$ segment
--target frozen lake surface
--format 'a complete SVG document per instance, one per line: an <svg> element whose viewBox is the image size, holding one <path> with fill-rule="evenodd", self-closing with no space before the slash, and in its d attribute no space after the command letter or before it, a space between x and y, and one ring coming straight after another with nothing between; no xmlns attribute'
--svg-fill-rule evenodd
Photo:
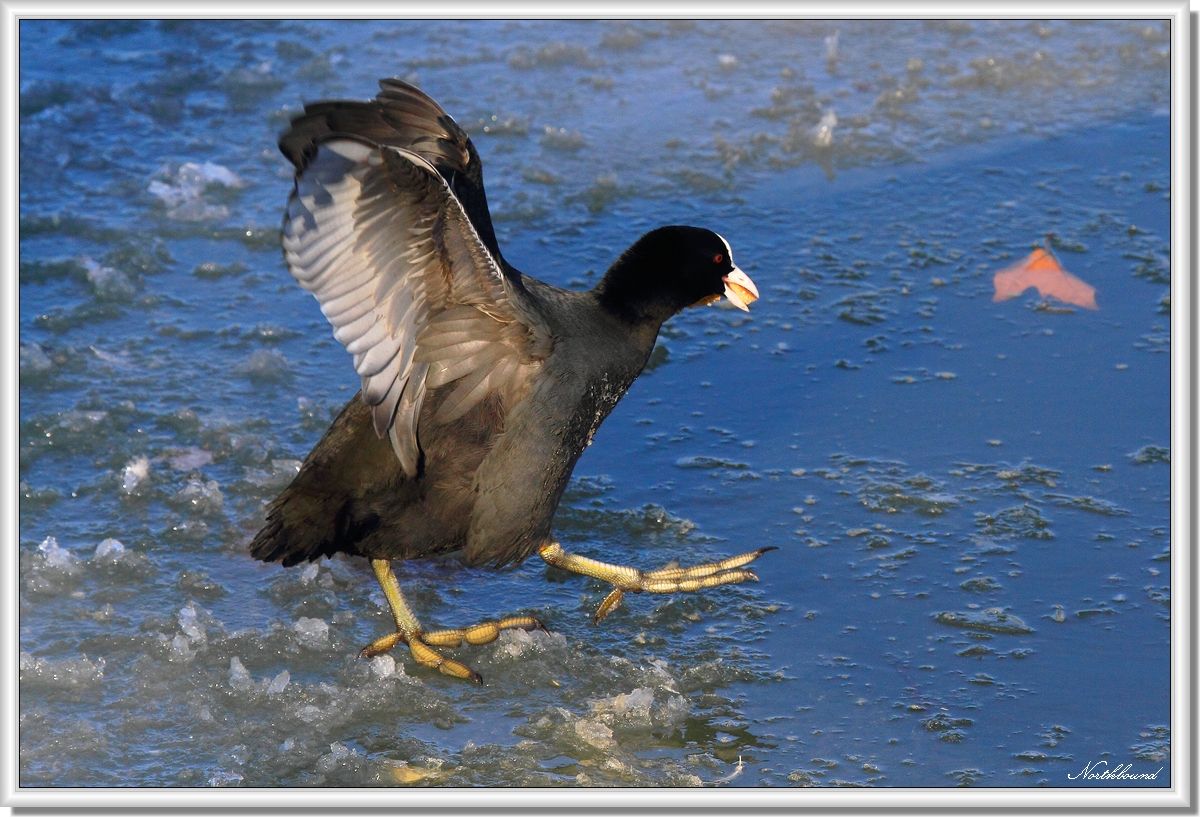
<svg viewBox="0 0 1200 817"><path fill-rule="evenodd" d="M74 22L20 23L20 784L24 786L960 786L1065 786L1088 762L1129 763L1170 786L1170 209L1168 28L1144 22ZM647 568L777 546L755 565L761 582L672 597L632 596L598 628L590 620L606 586L532 561L506 572L466 568L453 558L396 564L399 579L427 626L456 626L499 615L532 613L551 629L453 652L487 679L481 688L417 667L404 652L360 662L358 649L393 626L367 563L340 558L290 570L253 561L245 551L263 513L358 384L347 356L281 261L277 231L293 173L274 141L306 100L373 97L379 76L413 80L469 130L481 155L500 244L516 268L559 286L587 289L638 234L664 223L692 223L721 232L764 295L750 310L695 309L669 322L648 370L596 435L559 510L555 529L568 551ZM991 276L1052 235L1062 266L1096 288L1096 312L1025 296L995 304Z"/></svg>

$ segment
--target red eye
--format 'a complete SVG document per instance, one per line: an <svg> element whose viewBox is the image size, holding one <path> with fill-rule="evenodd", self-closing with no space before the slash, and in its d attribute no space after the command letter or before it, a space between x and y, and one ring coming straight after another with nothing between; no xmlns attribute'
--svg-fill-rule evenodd
<svg viewBox="0 0 1200 817"><path fill-rule="evenodd" d="M715 264L719 264L723 263L724 259L724 254L718 253L713 260Z"/></svg>

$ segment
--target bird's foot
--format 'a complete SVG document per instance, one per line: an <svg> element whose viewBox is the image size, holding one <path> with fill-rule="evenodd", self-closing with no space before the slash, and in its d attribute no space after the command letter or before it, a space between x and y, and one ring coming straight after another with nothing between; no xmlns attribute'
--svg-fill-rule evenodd
<svg viewBox="0 0 1200 817"><path fill-rule="evenodd" d="M474 645L487 644L497 639L501 631L506 629L545 630L539 621L533 617L523 616L482 623L468 628L446 629L427 632L403 633L401 629L377 639L360 652L360 658L369 658L388 652L401 642L407 644L414 659L421 665L437 669L444 674L482 684L482 677L464 664L444 656L435 647L456 647L465 642Z"/></svg>
<svg viewBox="0 0 1200 817"><path fill-rule="evenodd" d="M776 547L767 547L715 562L688 567L672 565L654 571L642 571L632 567L610 564L566 552L556 541L540 547L539 554L549 564L573 572L593 577L612 584L614 588L600 605L594 617L597 624L620 605L626 592L642 592L661 593L692 592L701 589L751 580L757 582L757 575L743 567Z"/></svg>

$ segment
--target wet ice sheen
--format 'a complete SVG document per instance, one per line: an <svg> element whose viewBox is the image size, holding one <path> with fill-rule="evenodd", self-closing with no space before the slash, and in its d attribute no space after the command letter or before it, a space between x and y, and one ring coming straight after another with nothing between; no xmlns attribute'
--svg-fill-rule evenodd
<svg viewBox="0 0 1200 817"><path fill-rule="evenodd" d="M1059 757L1100 745L1139 764L1170 757L1165 654L1170 616L1169 435L1165 405L1170 294L1167 32L1156 21L428 22L26 21L21 25L20 468L20 783L32 786L335 786L1062 785ZM717 309L690 310L668 323L649 368L585 454L555 522L564 547L587 556L649 568L706 561L769 545L757 583L679 597L632 596L598 628L589 623L607 588L532 562L507 572L467 569L452 559L398 565L401 580L427 626L460 626L506 614L536 615L552 632L505 631L495 643L451 651L486 678L480 689L417 667L404 650L362 662L357 650L394 626L364 562L340 557L286 570L250 561L244 549L274 498L359 384L310 297L289 281L278 254L278 221L292 175L274 141L304 100L371 96L377 77L395 74L426 87L470 131L483 158L500 243L514 265L561 287L588 288L635 235L661 223L703 223L725 234L765 294L748 315ZM992 305L990 277L1050 233L1073 271L1097 286L1098 314L1065 313L1032 297ZM1093 696L1122 694L1121 712L1079 713L1080 678Z"/></svg>

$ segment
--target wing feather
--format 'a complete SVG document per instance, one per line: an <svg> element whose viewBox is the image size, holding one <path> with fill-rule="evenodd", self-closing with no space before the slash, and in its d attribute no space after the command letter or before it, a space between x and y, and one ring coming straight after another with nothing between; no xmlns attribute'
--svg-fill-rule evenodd
<svg viewBox="0 0 1200 817"><path fill-rule="evenodd" d="M475 365L467 375L461 377L454 388L442 403L434 417L435 422L448 423L460 418L483 398L489 390L489 376L503 363L500 359L495 358L482 365Z"/></svg>
<svg viewBox="0 0 1200 817"><path fill-rule="evenodd" d="M380 438L389 433L391 425L403 391L406 383L398 378L394 378L389 381L388 389L373 408L372 413L373 426L376 433ZM365 394L368 389L363 389Z"/></svg>
<svg viewBox="0 0 1200 817"><path fill-rule="evenodd" d="M388 434L395 453L406 473L415 475L418 467L420 452L416 431L419 417L419 413L426 392L425 379L427 364L417 364L413 369L397 406ZM412 433L405 433L404 429L411 429Z"/></svg>
<svg viewBox="0 0 1200 817"><path fill-rule="evenodd" d="M492 344L484 349L474 354L463 357L452 357L440 358L430 361L422 360L431 364L429 372L426 377L427 385L432 388L443 386L469 374L486 365L490 365L505 354L505 350L497 344Z"/></svg>

